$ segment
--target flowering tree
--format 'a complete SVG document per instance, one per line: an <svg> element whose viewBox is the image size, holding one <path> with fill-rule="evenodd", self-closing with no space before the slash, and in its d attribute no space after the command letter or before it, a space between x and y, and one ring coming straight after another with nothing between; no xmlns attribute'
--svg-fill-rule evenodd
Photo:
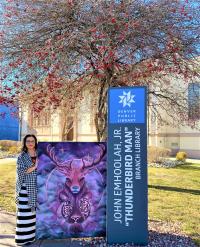
<svg viewBox="0 0 200 247"><path fill-rule="evenodd" d="M4 11L3 17L4 23L0 34L1 58L1 103L6 102L10 104L28 102L32 105L34 112L39 112L50 105L55 109L62 106L67 112L73 110L77 102L82 99L82 92L87 85L93 93L97 95L95 121L98 140L105 139L106 135L107 103L107 91L109 87L144 85L148 86L149 102L150 111L160 122L167 121L161 117L164 110L169 116L167 124L182 123L188 118L187 96L171 78L181 78L184 84L198 76L197 61L200 28L199 7L197 3L192 4L177 0L154 0L150 1L134 0L58 0L8 0L1 6Z"/></svg>

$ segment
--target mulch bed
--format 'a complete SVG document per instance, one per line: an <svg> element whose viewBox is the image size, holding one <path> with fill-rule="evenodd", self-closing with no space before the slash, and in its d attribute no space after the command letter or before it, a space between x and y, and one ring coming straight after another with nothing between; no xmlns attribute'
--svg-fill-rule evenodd
<svg viewBox="0 0 200 247"><path fill-rule="evenodd" d="M196 247L196 246L190 238L181 232L181 228L180 224L176 223L169 223L165 222L165 223L158 221L149 221L149 242L147 246L148 247ZM95 238L93 239L85 239L80 241L80 245L82 246L101 247L113 246L118 247L128 247L130 246L135 247L139 247L138 245L130 244L121 244L110 245L106 244L106 242L104 238Z"/></svg>

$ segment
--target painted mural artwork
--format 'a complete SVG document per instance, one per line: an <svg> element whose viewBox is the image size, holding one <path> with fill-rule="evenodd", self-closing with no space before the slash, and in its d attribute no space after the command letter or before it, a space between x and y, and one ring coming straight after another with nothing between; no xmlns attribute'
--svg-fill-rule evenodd
<svg viewBox="0 0 200 247"><path fill-rule="evenodd" d="M106 228L106 143L100 142L91 143L87 142L81 142L77 143L73 142L40 142L38 146L38 176L37 180L38 186L38 191L36 225L36 239L58 239L72 237L82 237L105 236Z"/></svg>

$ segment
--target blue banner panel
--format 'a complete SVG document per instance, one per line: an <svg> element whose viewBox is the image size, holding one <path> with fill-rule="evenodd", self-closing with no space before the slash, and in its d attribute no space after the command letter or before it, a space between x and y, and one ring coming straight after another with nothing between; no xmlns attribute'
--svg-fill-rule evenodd
<svg viewBox="0 0 200 247"><path fill-rule="evenodd" d="M124 243L131 243L143 245L146 245L148 241L148 231L147 200L147 119L146 113L147 111L146 101L147 103L146 87L128 87L124 88L110 88L108 95L108 148L107 181L107 240L109 244Z"/></svg>

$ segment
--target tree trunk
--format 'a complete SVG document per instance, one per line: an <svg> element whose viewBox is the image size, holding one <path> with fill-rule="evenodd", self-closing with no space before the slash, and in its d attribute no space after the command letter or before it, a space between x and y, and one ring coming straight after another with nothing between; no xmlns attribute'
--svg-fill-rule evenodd
<svg viewBox="0 0 200 247"><path fill-rule="evenodd" d="M101 82L99 95L98 102L97 112L95 116L95 123L97 136L97 140L100 141L106 141L107 139L107 115L108 117L107 110L108 106L107 101L108 90L110 83L109 83L111 78L108 79Z"/></svg>

